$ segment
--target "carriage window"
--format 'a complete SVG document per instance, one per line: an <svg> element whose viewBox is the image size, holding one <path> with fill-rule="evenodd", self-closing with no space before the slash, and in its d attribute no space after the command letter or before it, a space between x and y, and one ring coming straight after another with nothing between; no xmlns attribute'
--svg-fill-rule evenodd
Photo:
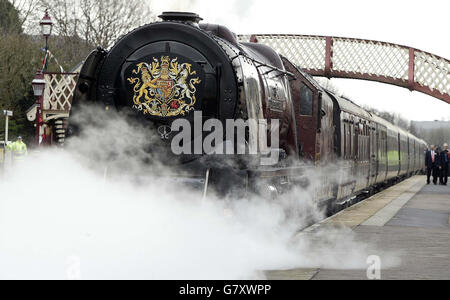
<svg viewBox="0 0 450 300"><path fill-rule="evenodd" d="M304 115L311 116L313 115L313 93L311 89L304 85L303 84L300 90L300 115Z"/></svg>

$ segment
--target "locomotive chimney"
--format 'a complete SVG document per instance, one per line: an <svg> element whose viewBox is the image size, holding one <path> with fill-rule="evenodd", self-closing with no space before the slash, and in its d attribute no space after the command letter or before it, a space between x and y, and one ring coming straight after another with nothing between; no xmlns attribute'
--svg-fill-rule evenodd
<svg viewBox="0 0 450 300"><path fill-rule="evenodd" d="M160 18L164 21L178 21L191 23L195 25L198 25L199 21L203 20L198 14L189 12L164 12L158 17Z"/></svg>

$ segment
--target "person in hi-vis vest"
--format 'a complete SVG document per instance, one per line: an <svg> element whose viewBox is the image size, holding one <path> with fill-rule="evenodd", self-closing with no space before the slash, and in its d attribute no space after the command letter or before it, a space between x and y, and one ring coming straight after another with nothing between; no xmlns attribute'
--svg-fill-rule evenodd
<svg viewBox="0 0 450 300"><path fill-rule="evenodd" d="M19 136L16 141L12 143L8 146L8 150L11 151L12 159L14 161L20 161L24 159L27 155L28 154L26 145L23 141L21 136Z"/></svg>

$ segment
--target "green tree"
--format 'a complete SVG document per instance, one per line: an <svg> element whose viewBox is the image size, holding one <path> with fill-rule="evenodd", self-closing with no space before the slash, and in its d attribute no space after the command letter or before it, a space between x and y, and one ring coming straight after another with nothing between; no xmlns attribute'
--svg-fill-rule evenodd
<svg viewBox="0 0 450 300"><path fill-rule="evenodd" d="M20 19L19 12L11 3L10 1L6 0L0 0L0 31L4 33L22 33L22 24Z"/></svg>
<svg viewBox="0 0 450 300"><path fill-rule="evenodd" d="M0 35L0 125L0 135L4 137L4 117L2 111L6 109L14 111L14 116L11 120L10 125L10 134L11 138L15 135L23 135L26 141L30 139L33 135L33 131L32 124L26 120L25 111L33 104L34 100L31 84L37 69L40 64L41 54L36 44L27 36L23 34L11 33L4 33Z"/></svg>
<svg viewBox="0 0 450 300"><path fill-rule="evenodd" d="M34 101L30 92L31 86L31 81L37 65L37 50L34 44L27 35L22 34L22 21L19 12L10 1L4 0L0 0L0 106L0 138L4 140L4 118L3 111L5 109L14 111L14 115L10 122L9 131L11 139L16 135L23 135L26 140L32 135L32 125L25 119L25 111L30 105Z"/></svg>

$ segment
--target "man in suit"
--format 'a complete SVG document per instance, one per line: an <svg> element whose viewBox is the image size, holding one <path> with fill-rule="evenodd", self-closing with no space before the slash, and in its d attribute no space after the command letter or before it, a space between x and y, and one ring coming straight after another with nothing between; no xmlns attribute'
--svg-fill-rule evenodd
<svg viewBox="0 0 450 300"><path fill-rule="evenodd" d="M427 169L427 184L430 184L430 178L432 174L433 176L433 182L436 186L437 182L436 166L437 156L434 145L431 145L429 150L427 150L425 157L425 165Z"/></svg>
<svg viewBox="0 0 450 300"><path fill-rule="evenodd" d="M443 166L443 152L440 147L437 147L436 150L435 166L434 171L435 169L435 174L433 174L433 181L435 185L436 185L435 181L439 180L439 184L441 185L443 184L441 174L442 174Z"/></svg>
<svg viewBox="0 0 450 300"><path fill-rule="evenodd" d="M442 168L441 172L440 183L443 185L447 185L448 179L448 175L450 164L450 152L448 148L448 144L444 144L443 146L444 148L442 152L441 153L441 158Z"/></svg>

